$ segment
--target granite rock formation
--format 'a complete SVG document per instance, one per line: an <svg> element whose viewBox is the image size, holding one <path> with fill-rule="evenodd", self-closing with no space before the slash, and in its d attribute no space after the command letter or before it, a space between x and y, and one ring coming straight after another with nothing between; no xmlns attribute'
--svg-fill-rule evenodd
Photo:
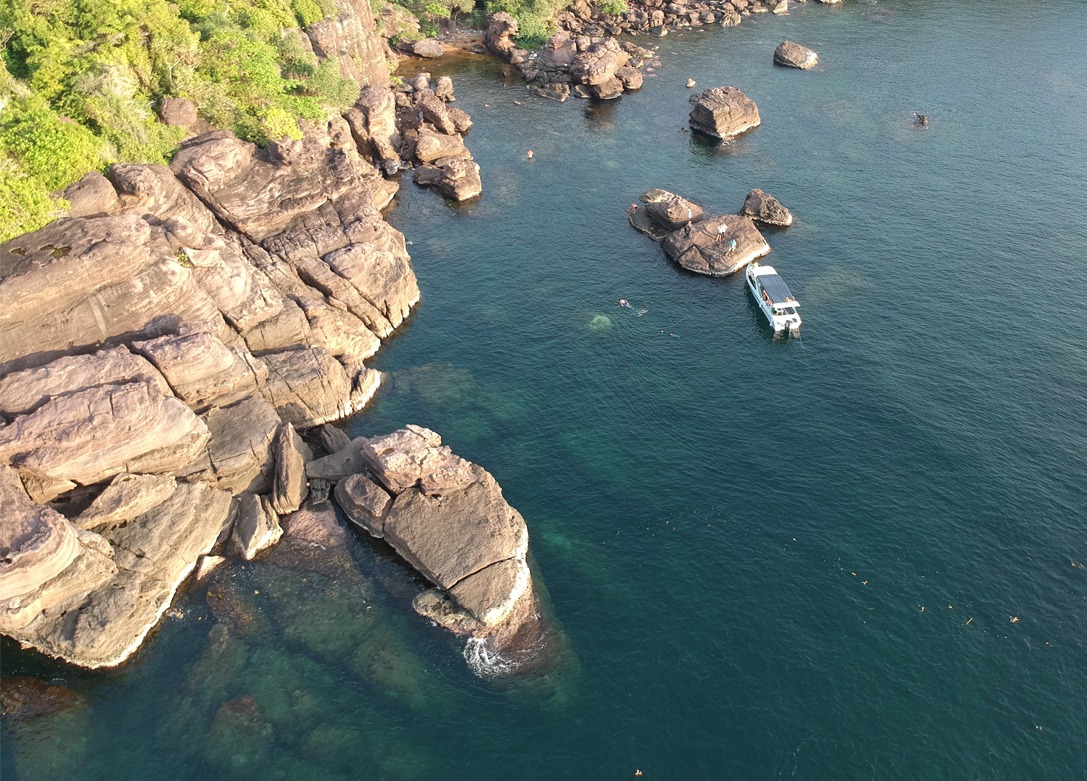
<svg viewBox="0 0 1087 781"><path fill-rule="evenodd" d="M407 317L420 295L403 237L380 214L398 187L381 174L384 153L395 154L395 99L372 84L359 99L364 139L342 118L308 126L302 140L277 142L262 150L219 130L187 139L170 166L120 164L77 185L76 214L0 245L0 459L4 488L0 493L0 631L47 654L87 667L114 666L130 656L166 609L176 589L206 554L222 551L251 559L281 535L273 501L256 495L275 488L276 510L289 513L305 499L307 450L294 432L359 410L377 389L381 377L364 363ZM331 53L359 63L362 5L340 2L341 15L314 31ZM184 105L169 110L184 121Z"/></svg>

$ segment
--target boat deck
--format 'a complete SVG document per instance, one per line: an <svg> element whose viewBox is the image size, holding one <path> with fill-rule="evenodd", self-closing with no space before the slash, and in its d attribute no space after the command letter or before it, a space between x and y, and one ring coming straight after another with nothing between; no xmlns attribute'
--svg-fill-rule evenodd
<svg viewBox="0 0 1087 781"><path fill-rule="evenodd" d="M759 275L755 278L771 302L775 304L797 303L784 281L779 275L767 273Z"/></svg>

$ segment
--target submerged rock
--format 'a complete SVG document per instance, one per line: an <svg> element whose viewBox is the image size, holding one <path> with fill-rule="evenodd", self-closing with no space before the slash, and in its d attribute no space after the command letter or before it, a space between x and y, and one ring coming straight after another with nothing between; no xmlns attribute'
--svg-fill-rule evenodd
<svg viewBox="0 0 1087 781"><path fill-rule="evenodd" d="M227 774L235 774L251 768L262 768L274 750L274 731L261 712L255 698L251 694L223 703L217 712L203 744L206 758L212 766Z"/></svg>
<svg viewBox="0 0 1087 781"><path fill-rule="evenodd" d="M50 683L32 677L7 675L3 680L3 686L0 690L0 712L7 723L30 720L59 713L69 709L83 707L86 703L85 698L68 687Z"/></svg>

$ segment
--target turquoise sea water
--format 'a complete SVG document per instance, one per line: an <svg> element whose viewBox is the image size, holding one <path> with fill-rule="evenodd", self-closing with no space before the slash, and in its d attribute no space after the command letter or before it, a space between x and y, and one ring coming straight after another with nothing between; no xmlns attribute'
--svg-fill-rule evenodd
<svg viewBox="0 0 1087 781"><path fill-rule="evenodd" d="M390 219L407 234L424 297L411 322L375 360L387 379L372 410L349 423L352 434L374 434L415 422L439 430L450 447L492 471L529 524L535 566L568 649L546 679L503 683L474 676L461 655L463 644L413 616L407 605L415 584L377 548L355 538L350 560L302 577L272 560L223 574L210 589L245 604L246 621L218 621L204 590L193 591L130 666L108 674L76 673L3 645L4 676L27 673L67 682L88 704L63 716L4 729L1 767L4 779L391 778L448 779L570 778L745 779L1079 779L1087 776L1087 424L1084 308L1087 292L1087 7L1072 3L850 2L845 7L794 6L792 14L658 39L662 63L641 92L604 105L536 101L491 61L451 63L459 103L477 122L467 142L484 170L484 198L458 207L406 182ZM774 340L738 278L716 280L685 274L625 223L624 209L650 186L682 193L713 211L735 211L753 186L772 192L795 213L794 227L767 233L774 264L803 302L803 340ZM759 104L764 125L735 142L714 146L685 134L689 76L703 86L737 85ZM772 67L772 49L786 37L817 49L824 63L812 73ZM616 303L621 296L649 312L637 318ZM931 115L928 129L911 125L913 110Z"/></svg>

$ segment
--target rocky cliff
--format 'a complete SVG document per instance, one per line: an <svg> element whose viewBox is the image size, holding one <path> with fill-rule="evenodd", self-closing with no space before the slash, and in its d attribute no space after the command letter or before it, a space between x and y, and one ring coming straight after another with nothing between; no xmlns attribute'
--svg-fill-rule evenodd
<svg viewBox="0 0 1087 781"><path fill-rule="evenodd" d="M427 83L391 92L383 42L375 36L369 3L337 0L338 15L306 28L315 53L333 59L364 86L358 103L343 116L305 127L304 138L259 148L225 132L194 127L169 166L119 164L70 188L70 216L0 245L0 632L50 655L90 668L118 665L135 651L192 572L227 555L249 558L281 538L279 519L299 509L309 490L310 447L296 433L361 410L380 385L380 375L365 363L408 317L420 294L403 236L381 217L400 184L389 176L413 160L431 164L434 182L450 198L478 196L478 170L460 138L472 123L465 113L446 107ZM468 602L489 634L532 595L521 544L509 560L513 579L480 578ZM474 558L470 572L450 583L421 571L450 593L479 568ZM326 451L341 449L346 439L331 429L321 441ZM491 489L477 498L492 505L497 484L480 469ZM182 101L169 115L193 117ZM458 538L456 550L473 551L474 543ZM433 513L427 498L417 514ZM327 475L312 478L327 489Z"/></svg>

